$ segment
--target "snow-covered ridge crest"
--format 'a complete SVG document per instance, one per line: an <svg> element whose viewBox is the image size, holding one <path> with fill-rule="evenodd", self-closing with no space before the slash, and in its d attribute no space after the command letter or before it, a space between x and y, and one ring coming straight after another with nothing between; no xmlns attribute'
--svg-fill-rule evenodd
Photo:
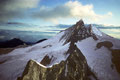
<svg viewBox="0 0 120 80"><path fill-rule="evenodd" d="M102 32L94 26L92 26L92 32L97 35L100 36L102 36Z"/></svg>

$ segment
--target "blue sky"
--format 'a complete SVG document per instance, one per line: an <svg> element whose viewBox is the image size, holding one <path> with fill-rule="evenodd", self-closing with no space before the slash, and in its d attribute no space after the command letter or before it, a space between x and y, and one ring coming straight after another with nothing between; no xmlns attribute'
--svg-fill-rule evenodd
<svg viewBox="0 0 120 80"><path fill-rule="evenodd" d="M119 6L120 0L1 0L0 3L0 17L1 17L0 21L1 23L6 22L18 22L32 24L42 26L49 26L59 24L75 24L79 19L83 19L85 22L86 23L93 23L100 24L111 25L115 25L120 26L120 14L119 16L120 10L120 4Z"/></svg>

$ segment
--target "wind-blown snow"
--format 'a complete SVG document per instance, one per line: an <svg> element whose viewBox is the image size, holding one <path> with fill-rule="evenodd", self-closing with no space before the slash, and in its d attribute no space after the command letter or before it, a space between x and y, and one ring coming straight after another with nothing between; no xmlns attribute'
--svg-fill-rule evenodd
<svg viewBox="0 0 120 80"><path fill-rule="evenodd" d="M92 29L93 33L95 33L97 35L102 36L101 30L100 32L96 27L93 27L92 25Z"/></svg>

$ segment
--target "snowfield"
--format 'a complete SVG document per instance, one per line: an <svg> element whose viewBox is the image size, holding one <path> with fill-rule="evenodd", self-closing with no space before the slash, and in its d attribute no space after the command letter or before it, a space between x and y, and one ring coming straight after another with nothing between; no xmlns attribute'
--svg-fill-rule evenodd
<svg viewBox="0 0 120 80"><path fill-rule="evenodd" d="M87 61L88 64L93 71L95 73L96 73L97 76L99 80L119 80L120 78L120 76L114 67L114 69L111 68L112 63L111 59L112 61L111 51L109 50L105 47L104 46L99 49L96 48L96 46L98 42L99 41L94 41L93 38L89 37L91 38L88 38L84 40L80 41L76 43L77 47L81 50L84 56L86 57Z"/></svg>

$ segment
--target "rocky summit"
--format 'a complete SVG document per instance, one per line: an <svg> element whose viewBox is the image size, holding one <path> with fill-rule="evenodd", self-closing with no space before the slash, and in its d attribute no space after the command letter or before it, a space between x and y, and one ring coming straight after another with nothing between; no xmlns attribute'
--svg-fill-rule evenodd
<svg viewBox="0 0 120 80"><path fill-rule="evenodd" d="M83 21L81 20L76 23L76 24L69 28L59 33L54 37L37 44L24 48L15 49L15 50L9 53L4 55L0 55L0 80L120 80L120 71L119 67L120 61L119 57L120 53L120 40L114 38L107 35L91 25L85 25Z"/></svg>

